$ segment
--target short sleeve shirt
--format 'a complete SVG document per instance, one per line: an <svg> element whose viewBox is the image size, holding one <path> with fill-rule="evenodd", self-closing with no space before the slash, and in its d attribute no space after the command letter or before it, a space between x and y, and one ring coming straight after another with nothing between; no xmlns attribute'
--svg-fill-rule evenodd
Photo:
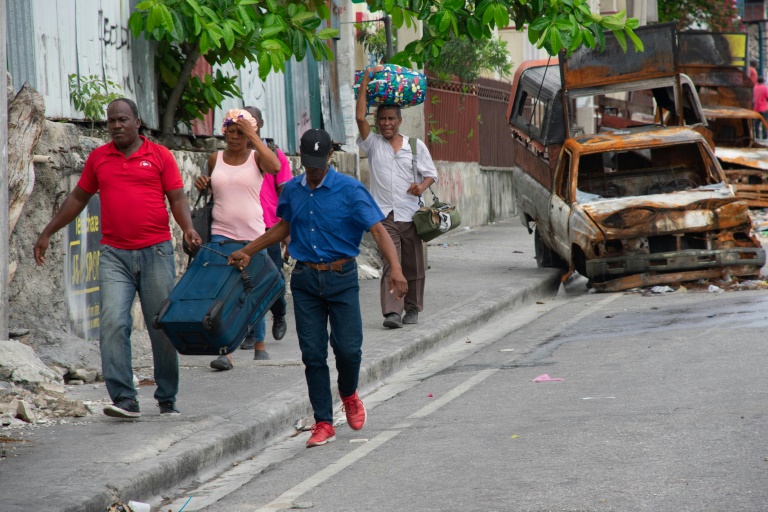
<svg viewBox="0 0 768 512"><path fill-rule="evenodd" d="M290 224L291 239L288 252L298 261L318 263L335 261L344 258L357 256L360 252L359 247L364 232L385 218L368 191L357 179L339 173L332 166L320 185L312 191L307 183L305 175L295 177L285 185L278 203L277 215Z"/></svg>
<svg viewBox="0 0 768 512"><path fill-rule="evenodd" d="M367 154L371 173L370 182L371 193L378 205L386 216L393 211L395 221L410 222L414 214L419 208L417 197L406 192L414 181L413 164L413 157L408 136L403 135L403 146L395 153L390 143L381 135L371 132L365 140L358 136L357 143ZM430 177L437 181L437 171L427 147L422 141L417 139L417 182L421 182L425 178Z"/></svg>
<svg viewBox="0 0 768 512"><path fill-rule="evenodd" d="M78 184L81 189L90 194L100 193L102 233L102 243L119 249L134 250L151 246L171 239L168 210L166 206L165 195L167 191L183 188L183 182L176 161L169 150L140 136L143 142L140 148L127 159L111 142L95 149L89 156Z"/></svg>
<svg viewBox="0 0 768 512"><path fill-rule="evenodd" d="M276 149L276 153L281 165L280 169L276 175L265 173L260 195L260 200L263 210L263 215L266 228L269 228L276 224L280 219L276 216L276 210L278 202L277 187L286 183L292 179L293 175L291 169L290 163L285 155L280 149Z"/></svg>
<svg viewBox="0 0 768 512"><path fill-rule="evenodd" d="M767 111L768 111L768 86L759 83L753 87L753 94L754 110L761 113Z"/></svg>

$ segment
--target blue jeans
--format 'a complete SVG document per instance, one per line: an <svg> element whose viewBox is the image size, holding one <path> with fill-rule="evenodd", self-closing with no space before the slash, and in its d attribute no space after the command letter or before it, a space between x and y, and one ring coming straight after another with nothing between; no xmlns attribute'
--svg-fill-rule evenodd
<svg viewBox="0 0 768 512"><path fill-rule="evenodd" d="M283 270L283 262L280 243L279 242L267 248L267 254L276 266L281 277L284 277ZM280 295L280 296L270 309L270 310L274 316L285 316L287 311L287 305L284 293Z"/></svg>
<svg viewBox="0 0 768 512"><path fill-rule="evenodd" d="M253 336L257 342L261 342L265 340L266 334L266 324L264 316L251 322L248 329L248 336ZM234 240L221 235L211 235L210 242L220 242Z"/></svg>
<svg viewBox="0 0 768 512"><path fill-rule="evenodd" d="M103 375L110 398L115 402L122 398L136 399L137 392L133 384L132 357L131 351L132 305L138 291L142 311L151 342L154 362L154 379L157 385L154 396L156 400L175 402L179 384L179 372L177 351L163 332L152 327L153 320L162 303L169 295L175 283L174 249L170 240L138 250L124 250L105 245L100 246L99 277L101 301L100 320L100 345Z"/></svg>
<svg viewBox="0 0 768 512"><path fill-rule="evenodd" d="M359 297L357 263L353 259L343 265L341 271L317 271L298 262L292 273L291 284L296 325L310 400L313 408L315 422L333 422L333 401L330 385L330 374L327 361L329 340L335 356L338 379L338 390L342 396L351 396L357 389L362 353L361 349L363 337ZM330 338L327 330L330 319Z"/></svg>

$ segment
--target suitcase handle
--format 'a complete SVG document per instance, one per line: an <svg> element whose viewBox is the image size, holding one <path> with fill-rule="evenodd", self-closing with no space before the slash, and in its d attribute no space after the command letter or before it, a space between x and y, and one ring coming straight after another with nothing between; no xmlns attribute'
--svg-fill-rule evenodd
<svg viewBox="0 0 768 512"><path fill-rule="evenodd" d="M242 270L244 271L241 271L241 278L243 282L244 290L245 294L243 295L247 296L253 288L253 284L252 284L250 276L246 270Z"/></svg>
<svg viewBox="0 0 768 512"><path fill-rule="evenodd" d="M221 314L223 303L221 300L216 300L212 305L202 320L202 325L205 330L210 331L215 331L220 328L222 323Z"/></svg>

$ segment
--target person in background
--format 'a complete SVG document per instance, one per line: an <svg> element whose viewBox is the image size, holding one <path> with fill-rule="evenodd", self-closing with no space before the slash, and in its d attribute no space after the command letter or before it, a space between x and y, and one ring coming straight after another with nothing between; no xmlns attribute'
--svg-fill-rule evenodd
<svg viewBox="0 0 768 512"><path fill-rule="evenodd" d="M137 292L151 342L154 365L154 379L158 386L154 394L162 414L178 414L175 404L179 385L179 372L177 351L162 331L153 327L153 317L175 285L175 261L166 203L167 199L174 218L184 233L185 240L190 247L200 247L200 235L193 228L188 200L184 192L182 179L174 157L168 149L154 143L139 135L140 121L136 103L126 98L119 98L109 104L107 110L107 125L112 142L98 147L89 155L79 181L60 209L44 229L34 245L34 256L38 265L43 265L51 236L75 219L96 193L100 192L102 233L99 261L100 315L100 347L104 380L112 403L103 408L104 415L120 418L138 418L141 414L133 379L131 345L131 308Z"/></svg>
<svg viewBox="0 0 768 512"><path fill-rule="evenodd" d="M748 71L749 77L753 84L757 84L758 73L757 68L758 64L757 60L753 59L750 60L750 65Z"/></svg>
<svg viewBox="0 0 768 512"><path fill-rule="evenodd" d="M263 211L266 230L268 230L279 221L276 212L279 197L285 184L293 177L289 161L281 150L275 147L274 151L279 159L281 165L278 174L266 174L261 188L260 199ZM273 316L272 335L275 340L281 340L285 335L287 328L286 317L287 305L284 293L272 306L271 311ZM281 247L281 241L267 248L267 253L276 266L281 276L283 276L283 257ZM248 106L243 109L247 111L256 119L258 128L257 132L259 135L264 124L261 111L257 107ZM247 349L254 348L245 344L240 348Z"/></svg>
<svg viewBox="0 0 768 512"><path fill-rule="evenodd" d="M762 116L764 120L768 119L768 86L765 85L765 79L759 76L753 90L753 100L754 110ZM764 139L768 137L768 133L766 133L765 124L755 121L755 137Z"/></svg>
<svg viewBox="0 0 768 512"><path fill-rule="evenodd" d="M382 274L380 293L381 308L384 319L383 326L390 328L399 328L406 324L418 324L418 313L423 310L425 271L423 243L417 233L412 219L414 214L419 208L419 198L429 186L437 181L437 172L428 149L421 140L416 140L417 156L416 166L418 178L414 176L413 157L408 137L398 133L402 120L400 107L389 105L381 105L377 108L376 119L377 133L373 133L366 119L368 83L374 74L384 68L377 66L365 70L358 94L356 109L356 119L360 134L357 143L367 154L370 170L370 188L373 198L386 216L383 224L393 241L408 284L408 294L402 299L388 293L389 266L385 263Z"/></svg>
<svg viewBox="0 0 768 512"><path fill-rule="evenodd" d="M227 145L227 150L214 153L208 159L209 176L199 176L193 185L199 190L203 190L210 185L214 198L211 228L211 243L234 240L254 240L265 233L265 225L260 196L265 174L276 174L280 169L281 164L277 156L258 135L258 125L256 119L245 110L231 109L226 113L222 129ZM269 356L265 349L265 321L263 317L252 324L244 342L254 349L254 360L268 360ZM234 366L231 354L225 354L210 362L211 367L218 370L231 370ZM250 148L251 143L255 149Z"/></svg>
<svg viewBox="0 0 768 512"><path fill-rule="evenodd" d="M290 279L296 326L308 390L316 421L306 447L321 446L336 439L333 424L333 402L327 357L329 340L335 356L338 375L338 389L349 426L354 430L362 429L368 417L357 390L362 354L363 336L356 257L364 231L370 231L379 249L391 267L389 292L401 299L407 293L407 287L393 242L381 222L385 217L363 185L357 180L336 171L330 164L333 149L330 135L323 130L311 129L303 134L300 144L301 160L305 173L292 179L285 185L278 204L277 213L281 220L263 236L230 255L229 264L241 268L246 268L252 255L290 236L289 251L297 262Z"/></svg>

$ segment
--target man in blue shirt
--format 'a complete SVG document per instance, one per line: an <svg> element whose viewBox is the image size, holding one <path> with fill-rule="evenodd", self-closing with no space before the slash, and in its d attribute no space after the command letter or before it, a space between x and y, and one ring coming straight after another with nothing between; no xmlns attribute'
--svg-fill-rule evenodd
<svg viewBox="0 0 768 512"><path fill-rule="evenodd" d="M278 203L277 215L281 220L262 236L230 255L229 264L242 269L248 265L251 256L290 235L289 253L298 261L290 277L296 325L315 422L307 447L320 446L336 439L333 424L333 404L327 360L329 339L335 355L338 374L338 388L349 425L354 431L363 428L366 420L366 411L356 392L362 355L362 321L359 302L359 287L356 259L364 231L370 231L379 249L391 267L389 293L396 293L399 299L406 295L408 285L403 275L394 244L381 222L385 217L362 183L338 172L330 166L333 141L325 130L311 129L303 134L300 145L301 161L306 173L286 183Z"/></svg>

